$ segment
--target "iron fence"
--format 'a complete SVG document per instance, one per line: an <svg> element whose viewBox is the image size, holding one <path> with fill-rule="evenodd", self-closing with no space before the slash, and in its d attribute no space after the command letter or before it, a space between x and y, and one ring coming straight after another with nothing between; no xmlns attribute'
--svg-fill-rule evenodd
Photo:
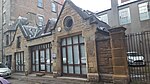
<svg viewBox="0 0 150 84"><path fill-rule="evenodd" d="M126 35L127 49L127 59L129 68L129 72L131 81L146 81L144 82L150 81L150 31L148 31L144 32L131 34Z"/></svg>

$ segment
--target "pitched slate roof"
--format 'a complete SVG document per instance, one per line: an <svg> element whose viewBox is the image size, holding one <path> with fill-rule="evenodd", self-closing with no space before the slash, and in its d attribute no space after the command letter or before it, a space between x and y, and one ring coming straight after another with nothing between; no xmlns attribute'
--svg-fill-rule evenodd
<svg viewBox="0 0 150 84"><path fill-rule="evenodd" d="M8 29L9 30L5 32L12 31L16 31L18 27L19 27L23 34L26 39L29 39L35 36L36 32L35 32L38 28L37 27L29 26L28 25L28 19L24 17L21 17L19 16L15 23Z"/></svg>
<svg viewBox="0 0 150 84"><path fill-rule="evenodd" d="M34 27L26 25L23 25L19 28L21 28L22 32L26 38L27 37L29 39L34 37L36 33L37 29L37 27Z"/></svg>
<svg viewBox="0 0 150 84"><path fill-rule="evenodd" d="M29 26L28 23L28 19L24 17L20 17L20 15L18 18L12 26L10 26L10 28L4 33L11 32L15 32L16 35L16 32L17 28L21 28L20 29L24 37L28 40L34 39L45 35L51 34L51 28L52 30L56 21L54 19L54 21L50 19L47 23L46 25L48 26L43 25L45 26L36 27L38 26ZM15 35L14 36L15 38Z"/></svg>
<svg viewBox="0 0 150 84"><path fill-rule="evenodd" d="M10 26L6 32L4 32L4 33L12 31L16 31L17 27L19 24L26 25L28 24L27 19L27 18L19 16L18 18L13 25Z"/></svg>
<svg viewBox="0 0 150 84"><path fill-rule="evenodd" d="M110 26L104 22L99 20L97 15L94 13L88 10L84 10L78 7L70 0L66 0L64 3L64 4L60 13L57 20L55 25L54 28L55 28L57 24L61 14L62 13L64 8L67 2L81 17L83 17L81 18L90 22L90 24L97 24L97 30L99 31L100 30L101 31L108 32L108 29L110 29Z"/></svg>
<svg viewBox="0 0 150 84"><path fill-rule="evenodd" d="M84 10L76 6L72 1L68 0L66 0L57 19L58 20L54 19L49 19L46 25L41 27L34 26L36 27L30 26L29 27L28 22L27 18L22 17L18 17L18 18L15 23L11 26L9 30L5 32L12 31L16 31L18 27L18 25L21 30L24 36L27 40L29 40L45 36L46 35L52 35L52 33L55 29L61 14L62 14L63 11L66 4L67 3L79 14L82 18L83 19L87 21L91 24L96 24L97 26L97 30L99 31L108 32L108 28L109 30L110 28L111 27L104 22L99 20L97 15L94 13L90 11L86 10Z"/></svg>

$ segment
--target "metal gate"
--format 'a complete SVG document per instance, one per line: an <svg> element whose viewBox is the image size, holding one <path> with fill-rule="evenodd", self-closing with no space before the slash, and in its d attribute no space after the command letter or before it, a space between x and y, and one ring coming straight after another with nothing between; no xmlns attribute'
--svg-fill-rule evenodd
<svg viewBox="0 0 150 84"><path fill-rule="evenodd" d="M127 59L129 67L129 69L130 77L131 81L139 81L146 82L150 81L150 31L146 31L146 32L137 33L126 35L127 49Z"/></svg>

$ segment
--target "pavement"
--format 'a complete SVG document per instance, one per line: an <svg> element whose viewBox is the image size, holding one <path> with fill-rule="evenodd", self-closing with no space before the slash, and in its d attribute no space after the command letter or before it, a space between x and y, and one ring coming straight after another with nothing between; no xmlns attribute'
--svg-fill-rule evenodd
<svg viewBox="0 0 150 84"><path fill-rule="evenodd" d="M53 76L47 75L45 75L41 77L36 76L36 74L31 74L27 76L23 75L25 74L19 73L14 73L14 75L13 73L11 77L12 78L6 79L12 83L10 84L102 84L104 83L96 82L88 82L86 78L82 78L68 77L61 77L53 78Z"/></svg>

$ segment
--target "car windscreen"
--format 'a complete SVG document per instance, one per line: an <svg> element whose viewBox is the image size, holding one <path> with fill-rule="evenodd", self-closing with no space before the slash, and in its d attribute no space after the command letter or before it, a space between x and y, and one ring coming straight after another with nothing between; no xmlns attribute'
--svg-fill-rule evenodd
<svg viewBox="0 0 150 84"><path fill-rule="evenodd" d="M7 66L1 63L0 66L0 68L7 68Z"/></svg>

